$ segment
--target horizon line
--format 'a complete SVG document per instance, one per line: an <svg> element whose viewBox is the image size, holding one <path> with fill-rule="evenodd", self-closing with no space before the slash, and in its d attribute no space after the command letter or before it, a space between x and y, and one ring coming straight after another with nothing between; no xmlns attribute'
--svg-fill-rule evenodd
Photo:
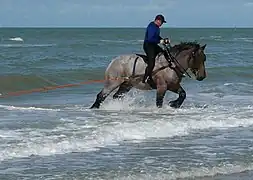
<svg viewBox="0 0 253 180"><path fill-rule="evenodd" d="M144 26L1 26L0 24L0 28L88 28L95 28L99 29L108 28L130 28L134 29L143 28L147 28ZM253 26L172 26L168 27L166 26L164 27L160 27L163 29L167 29L180 28L184 29L188 28L197 28L201 29L208 28L232 28L236 29L243 28L253 28Z"/></svg>

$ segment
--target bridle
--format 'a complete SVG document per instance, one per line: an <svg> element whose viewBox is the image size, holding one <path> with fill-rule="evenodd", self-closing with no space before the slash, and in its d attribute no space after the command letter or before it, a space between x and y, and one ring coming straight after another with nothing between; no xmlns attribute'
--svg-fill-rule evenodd
<svg viewBox="0 0 253 180"><path fill-rule="evenodd" d="M168 55L170 59L170 60L165 57L166 61L167 59L168 64L167 66L163 66L157 69L152 72L153 75L160 71L169 67L170 68L175 71L179 78L180 78L184 77L184 73L185 75L186 73L189 78L193 78L192 77L187 71L178 61L170 52L167 46L163 44L164 48L163 48L164 50ZM195 60L195 53L197 49L196 47L191 53L191 54L188 58L187 60L188 62L189 63L191 59ZM134 74L135 70L135 66L134 65L133 75L131 75L132 78L137 76L141 76L140 75L136 75ZM171 62L175 62L177 64L176 67L172 67L172 66ZM138 57L134 60L137 61ZM159 56L162 54L157 55ZM177 55L176 53L175 57Z"/></svg>
<svg viewBox="0 0 253 180"><path fill-rule="evenodd" d="M168 54L171 61L175 63L180 67L178 69L177 66L174 68L171 69L173 69L177 72L178 70L180 74L181 72L181 76L183 76L183 74L188 74L186 75L190 78L192 78L192 77L187 71L178 61L170 52L167 46L165 45L164 44L164 49L167 54ZM197 49L195 48L191 53L187 60L189 63L192 58L193 58L194 61L195 57L195 53ZM172 63L166 58L165 58L168 62L170 64ZM176 71L175 69L176 68Z"/></svg>

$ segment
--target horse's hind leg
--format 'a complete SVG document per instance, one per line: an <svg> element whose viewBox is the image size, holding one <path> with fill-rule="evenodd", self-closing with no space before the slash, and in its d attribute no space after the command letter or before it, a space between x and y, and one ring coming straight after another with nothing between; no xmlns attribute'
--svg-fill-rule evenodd
<svg viewBox="0 0 253 180"><path fill-rule="evenodd" d="M90 108L92 109L95 108L99 108L101 103L105 100L106 96L103 92L103 90L101 90L97 95L97 97L94 103Z"/></svg>
<svg viewBox="0 0 253 180"><path fill-rule="evenodd" d="M117 92L113 95L113 99L117 99L123 97L126 93L130 91L132 87L133 87L131 83L127 82L123 82L120 86Z"/></svg>
<svg viewBox="0 0 253 180"><path fill-rule="evenodd" d="M122 83L122 80L107 80L105 84L103 89L98 93L96 99L94 103L91 107L91 109L95 108L99 108L101 103L106 99L106 97Z"/></svg>

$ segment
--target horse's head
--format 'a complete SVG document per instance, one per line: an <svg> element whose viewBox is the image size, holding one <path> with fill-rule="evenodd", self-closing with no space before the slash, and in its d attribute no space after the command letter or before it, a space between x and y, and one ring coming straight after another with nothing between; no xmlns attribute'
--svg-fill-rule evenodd
<svg viewBox="0 0 253 180"><path fill-rule="evenodd" d="M189 68L191 71L195 76L198 81L201 81L206 78L206 74L205 67L206 56L204 52L206 45L206 44L202 46L196 46L192 52L191 51L191 56L189 62Z"/></svg>
<svg viewBox="0 0 253 180"><path fill-rule="evenodd" d="M185 61L188 61L184 63L190 70L195 76L198 81L201 81L206 78L206 74L205 67L206 56L204 52L206 45L206 44L202 46L195 42L182 42L181 44L175 45L172 49L176 54L180 54L182 52L186 52L183 54L187 55L184 57L186 57Z"/></svg>

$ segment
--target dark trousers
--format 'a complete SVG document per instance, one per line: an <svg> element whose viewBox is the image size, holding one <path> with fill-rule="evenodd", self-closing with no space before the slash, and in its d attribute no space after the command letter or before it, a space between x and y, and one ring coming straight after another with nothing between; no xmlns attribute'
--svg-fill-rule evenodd
<svg viewBox="0 0 253 180"><path fill-rule="evenodd" d="M154 43L152 43L144 42L143 47L143 48L145 52L148 57L148 65L145 71L145 76L144 74L143 82L147 79L148 75L151 80L152 78L152 72L155 65L155 59L157 55L159 52L163 52L164 50L156 44Z"/></svg>

